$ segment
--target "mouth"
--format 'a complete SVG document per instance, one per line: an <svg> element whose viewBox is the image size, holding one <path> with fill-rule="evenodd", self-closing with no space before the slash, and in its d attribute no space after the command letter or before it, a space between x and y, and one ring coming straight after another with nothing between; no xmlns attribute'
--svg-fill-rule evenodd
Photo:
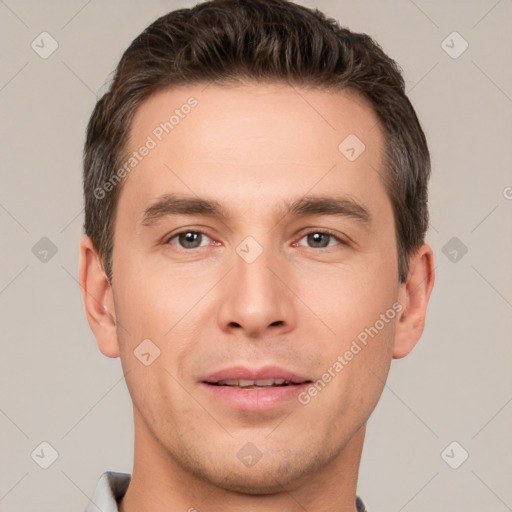
<svg viewBox="0 0 512 512"><path fill-rule="evenodd" d="M269 379L252 380L242 379L228 379L215 382L202 381L206 384L217 386L227 386L242 389L267 389L277 387L296 386L310 383L312 381L308 380L301 382L295 382L279 378L271 378Z"/></svg>
<svg viewBox="0 0 512 512"><path fill-rule="evenodd" d="M260 412L278 410L293 403L298 404L297 395L313 382L312 380L288 370L275 366L269 366L258 369L253 369L239 366L227 368L203 377L200 382L208 396L216 402L225 407L248 412Z"/></svg>
<svg viewBox="0 0 512 512"><path fill-rule="evenodd" d="M289 386L313 382L311 380L290 370L275 365L258 368L251 368L243 366L233 366L215 372L205 376L201 380L202 383L220 386L227 386L248 389L252 388L257 389L261 388L266 389L270 387Z"/></svg>

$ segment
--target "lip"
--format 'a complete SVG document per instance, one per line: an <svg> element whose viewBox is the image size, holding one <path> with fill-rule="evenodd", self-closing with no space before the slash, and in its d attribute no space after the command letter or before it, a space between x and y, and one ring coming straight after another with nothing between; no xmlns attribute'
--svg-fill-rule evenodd
<svg viewBox="0 0 512 512"><path fill-rule="evenodd" d="M201 382L216 382L224 380L230 380L241 379L248 380L281 379L298 384L311 381L310 379L278 366L267 366L257 369L253 369L242 366L232 366L212 373L205 376L200 379Z"/></svg>
<svg viewBox="0 0 512 512"><path fill-rule="evenodd" d="M210 399L224 404L231 408L247 412L261 412L270 411L284 406L292 400L298 405L297 395L306 390L310 383L306 383L294 385L270 387L267 389L243 389L235 387L214 385L201 382L200 384Z"/></svg>
<svg viewBox="0 0 512 512"><path fill-rule="evenodd" d="M297 403L297 395L305 390L313 381L292 371L276 366L267 366L257 369L253 369L236 365L207 375L200 379L200 384L210 398L237 410L249 412L263 412L285 406L289 402L293 400ZM247 380L262 380L272 378L286 380L296 384L271 387L267 389L244 389L233 386L217 385L210 383L226 380L242 379Z"/></svg>

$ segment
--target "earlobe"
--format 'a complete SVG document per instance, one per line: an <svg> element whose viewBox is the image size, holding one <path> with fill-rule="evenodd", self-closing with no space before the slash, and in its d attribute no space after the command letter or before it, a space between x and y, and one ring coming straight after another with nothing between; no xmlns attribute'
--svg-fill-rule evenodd
<svg viewBox="0 0 512 512"><path fill-rule="evenodd" d="M409 271L407 282L402 285L400 292L400 303L404 306L396 325L393 358L398 360L410 353L420 338L424 328L428 303L435 280L433 251L428 244L423 244L411 257L409 263Z"/></svg>
<svg viewBox="0 0 512 512"><path fill-rule="evenodd" d="M104 270L101 260L90 238L86 234L81 238L80 247L79 282L88 322L95 336L98 347L105 356L114 358L119 357L120 353L116 327L115 310L112 289Z"/></svg>

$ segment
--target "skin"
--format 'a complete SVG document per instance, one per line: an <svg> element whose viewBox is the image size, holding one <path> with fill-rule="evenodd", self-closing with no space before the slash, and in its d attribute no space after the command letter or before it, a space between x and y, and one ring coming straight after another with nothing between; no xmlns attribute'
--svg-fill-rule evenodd
<svg viewBox="0 0 512 512"><path fill-rule="evenodd" d="M113 288L109 285L98 254L87 235L81 241L79 278L88 320L103 355L120 358L133 404L135 432L135 453L132 480L120 507L121 512L182 510L215 511L355 511L356 484L367 420L380 398L392 359L407 356L421 336L434 279L433 251L426 243L411 257L407 283L400 284L392 207L380 177L384 139L371 107L352 93L297 89L284 85L253 83L240 86L197 85L156 93L143 103L133 119L128 151L136 151L159 124L193 95L199 103L127 176L120 195L115 226L113 260ZM397 300L404 308L305 406L294 399L271 411L255 413L236 410L209 398L199 381L205 374L237 364L255 368L270 364L279 365L317 381L363 330L376 322ZM277 213L283 202L307 196L349 195L370 211L373 223L367 226L351 217L321 215L287 216ZM147 227L141 223L144 210L164 193L217 200L230 215L223 219L200 215L170 215ZM337 148L348 134L355 134L367 147L352 163ZM148 337L160 350L160 356L147 367L133 354L137 346ZM252 236L264 250L254 262L248 264L235 250L247 236ZM263 454L252 468L241 463L236 453L249 441ZM170 236L182 231L202 230L206 235L189 249ZM325 247L305 235L333 231Z"/></svg>

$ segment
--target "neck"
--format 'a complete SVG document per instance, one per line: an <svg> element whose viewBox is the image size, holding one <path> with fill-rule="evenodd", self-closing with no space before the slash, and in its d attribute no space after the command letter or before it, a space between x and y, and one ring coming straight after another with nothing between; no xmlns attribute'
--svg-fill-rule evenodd
<svg viewBox="0 0 512 512"><path fill-rule="evenodd" d="M356 512L356 487L359 467L365 433L365 424L360 428L340 452L326 465L294 482L278 483L282 491L260 494L247 494L223 488L222 483L208 481L190 473L171 456L153 436L134 408L135 436L134 463L131 480L126 493L119 505L119 512L133 512L150 509L154 512L167 512L171 510L180 510L190 512L213 512L221 509L225 512L235 512L242 510L249 512L302 512L306 510L314 510L318 512Z"/></svg>

